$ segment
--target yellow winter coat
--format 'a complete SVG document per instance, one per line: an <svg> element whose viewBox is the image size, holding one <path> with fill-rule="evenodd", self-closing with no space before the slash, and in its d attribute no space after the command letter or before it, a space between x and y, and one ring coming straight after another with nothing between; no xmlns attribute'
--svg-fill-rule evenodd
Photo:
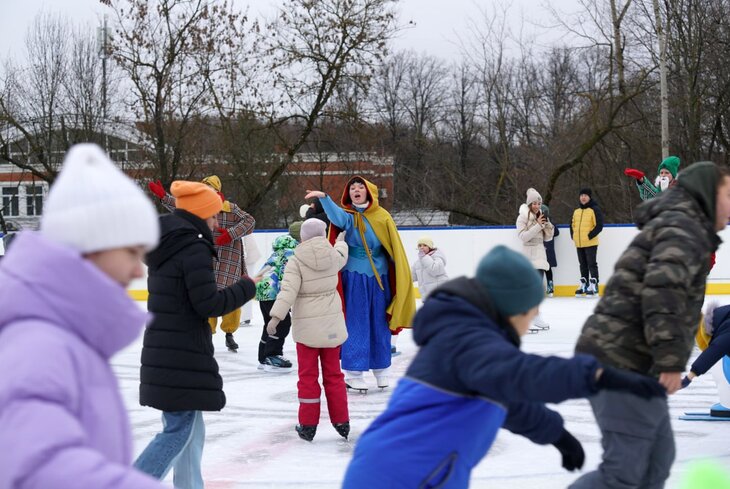
<svg viewBox="0 0 730 489"><path fill-rule="evenodd" d="M586 207L582 206L574 210L571 225L571 235L576 247L581 248L595 246L599 245L598 235L602 229L603 225L603 220L601 212L597 208L589 203Z"/></svg>

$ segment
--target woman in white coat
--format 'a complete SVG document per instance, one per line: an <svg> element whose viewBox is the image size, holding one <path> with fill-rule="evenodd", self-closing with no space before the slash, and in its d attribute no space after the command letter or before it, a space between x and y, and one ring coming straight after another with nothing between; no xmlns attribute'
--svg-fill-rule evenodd
<svg viewBox="0 0 730 489"><path fill-rule="evenodd" d="M552 240L554 233L554 226L541 211L542 199L539 193L533 188L529 188L526 193L526 202L520 206L518 217L516 223L517 234L523 244L523 254L527 257L542 277L550 267L547 258L544 242ZM549 324L538 314L533 324L540 329L549 329Z"/></svg>
<svg viewBox="0 0 730 489"><path fill-rule="evenodd" d="M427 236L423 236L417 241L418 257L413 263L411 269L412 275L417 282L422 301L437 287L441 284L449 280L449 278L445 270L446 262L446 257L440 249L435 248L432 239Z"/></svg>

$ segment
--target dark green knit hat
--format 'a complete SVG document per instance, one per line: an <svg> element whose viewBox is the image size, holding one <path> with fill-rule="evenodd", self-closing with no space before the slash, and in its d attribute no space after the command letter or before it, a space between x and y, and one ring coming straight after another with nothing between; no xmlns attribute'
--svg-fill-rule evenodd
<svg viewBox="0 0 730 489"><path fill-rule="evenodd" d="M288 229L290 236L292 236L297 242L301 242L301 238L300 234L303 221L296 221L292 223L291 223Z"/></svg>
<svg viewBox="0 0 730 489"><path fill-rule="evenodd" d="M680 162L679 157L675 156L669 156L660 163L658 167L658 172L663 169L667 169L671 174L673 178L676 178L679 170Z"/></svg>
<svg viewBox="0 0 730 489"><path fill-rule="evenodd" d="M502 245L498 245L482 258L477 268L476 275L476 280L487 289L496 309L502 316L507 317L525 313L542 302L544 298L544 291L541 277L526 257Z"/></svg>

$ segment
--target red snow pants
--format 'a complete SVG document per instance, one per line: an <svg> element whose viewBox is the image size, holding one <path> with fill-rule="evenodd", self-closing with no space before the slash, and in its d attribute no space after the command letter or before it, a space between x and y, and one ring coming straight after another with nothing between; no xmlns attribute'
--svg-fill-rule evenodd
<svg viewBox="0 0 730 489"><path fill-rule="evenodd" d="M299 377L297 386L299 401L299 425L318 425L320 416L320 405L321 388L319 384L319 364L321 361L323 384L331 423L343 423L349 421L346 387L343 374L340 368L340 347L330 348L312 348L297 342L298 373Z"/></svg>

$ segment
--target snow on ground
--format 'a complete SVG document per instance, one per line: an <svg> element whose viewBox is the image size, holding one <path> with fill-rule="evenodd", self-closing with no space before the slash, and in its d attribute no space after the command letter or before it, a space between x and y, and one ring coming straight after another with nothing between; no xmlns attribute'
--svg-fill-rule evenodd
<svg viewBox="0 0 730 489"><path fill-rule="evenodd" d="M272 374L257 369L257 351L263 320L255 302L253 326L240 328L235 337L241 348L237 354L225 350L224 335L219 331L213 338L228 401L222 412L204 413L207 433L203 459L203 473L208 489L301 487L310 489L339 488L358 436L385 407L392 389L376 389L372 375L366 377L372 387L367 395L348 393L352 430L349 443L342 440L328 422L325 396L322 394L322 417L316 437L312 443L299 439L293 428L297 421L296 356L293 342L288 337L284 353L295 365L289 374ZM559 452L553 447L536 445L503 429L489 453L472 473L471 488L564 488L579 475L561 469ZM677 487L688 462L702 458L712 458L730 466L730 422L689 422L676 419L685 411L705 410L718 401L716 387L709 374L694 381L690 387L671 397L670 406L677 445L677 458L667 488ZM551 331L526 336L522 345L525 351L546 355L570 356L582 324L597 302L591 299L553 298L545 301L542 307L543 316L551 325ZM142 338L115 357L113 362L133 426L137 455L161 428L160 412L138 405L139 362ZM582 443L587 455L584 471L594 469L600 461L600 435L587 400L575 400L552 406L566 419L566 426ZM398 348L404 352L393 359L391 386L404 374L417 349L407 330L398 338ZM722 297L720 303L730 303L730 297ZM699 354L696 348L690 362Z"/></svg>

